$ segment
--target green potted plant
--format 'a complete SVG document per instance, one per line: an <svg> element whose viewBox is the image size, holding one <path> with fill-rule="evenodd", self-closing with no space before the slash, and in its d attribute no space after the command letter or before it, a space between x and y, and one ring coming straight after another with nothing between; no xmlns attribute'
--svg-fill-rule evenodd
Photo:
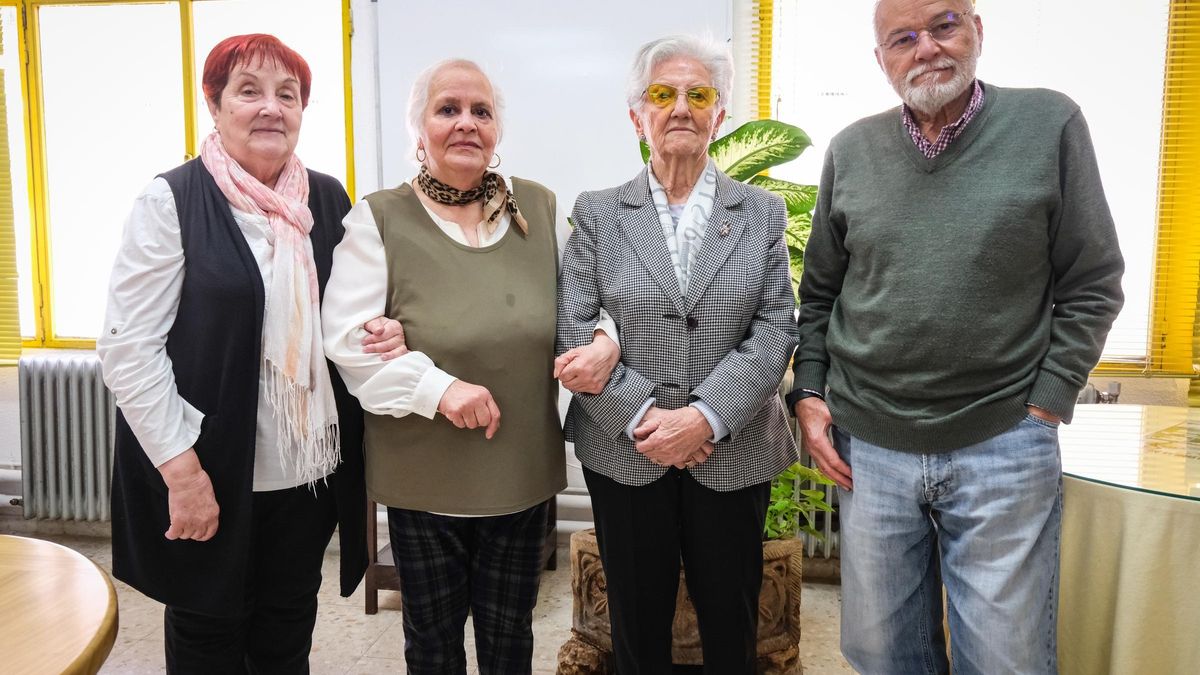
<svg viewBox="0 0 1200 675"><path fill-rule="evenodd" d="M709 154L718 168L732 178L757 186L780 196L787 206L788 222L784 237L788 246L793 283L798 285L803 269L803 254L811 229L811 214L816 201L817 187L769 177L763 172L799 157L812 143L804 131L793 125L768 119L748 122L710 144ZM764 540L788 539L802 534L819 539L824 537L816 528L816 512L832 512L832 507L826 502L824 486L834 483L816 470L797 463L780 473L773 481L764 534ZM649 161L650 148L644 142L640 144L643 161ZM784 386L790 385L790 377L785 379Z"/></svg>
<svg viewBox="0 0 1200 675"><path fill-rule="evenodd" d="M822 487L833 483L814 469L795 463L773 479L764 530L763 555L763 581L759 605L758 672L782 675L802 672L797 645L800 637L799 613L804 541L801 535L823 538L815 525L816 512L832 512ZM811 227L811 213L816 201L816 187L768 177L762 172L798 157L812 143L800 128L773 120L760 120L747 123L711 143L709 153L718 168L736 180L747 182L779 195L787 205L788 223L785 233L794 283L798 283L803 267L803 252ZM572 637L559 649L559 675L609 672L611 645L604 577L594 532L588 529L571 536L573 611ZM701 664L702 657L695 615L681 574L679 597L673 629L673 661L677 664ZM649 148L642 143L643 160L648 162Z"/></svg>

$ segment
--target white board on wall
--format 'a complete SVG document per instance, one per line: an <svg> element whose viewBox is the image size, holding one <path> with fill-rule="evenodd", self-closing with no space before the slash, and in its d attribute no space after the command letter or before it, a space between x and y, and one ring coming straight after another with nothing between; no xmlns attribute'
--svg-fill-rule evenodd
<svg viewBox="0 0 1200 675"><path fill-rule="evenodd" d="M560 207L569 212L579 192L615 186L632 178L642 165L624 94L626 78L637 47L650 40L670 34L691 33L729 44L732 33L730 0L607 0L603 2L544 2L533 0L513 0L500 4L478 0L423 2L379 0L377 14L381 156L383 187L392 187L415 176L417 169L405 120L408 94L418 72L445 58L465 57L481 64L505 97L504 135L497 150L503 160L499 172L542 182L557 194Z"/></svg>

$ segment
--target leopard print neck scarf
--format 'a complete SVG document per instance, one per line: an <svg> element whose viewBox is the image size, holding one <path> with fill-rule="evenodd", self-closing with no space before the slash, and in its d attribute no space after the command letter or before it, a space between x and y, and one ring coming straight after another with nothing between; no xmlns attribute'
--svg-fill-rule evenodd
<svg viewBox="0 0 1200 675"><path fill-rule="evenodd" d="M480 185L470 190L460 190L435 179L423 165L417 178L417 184L426 195L437 202L449 205L463 205L482 200L484 204L483 210L485 227L489 235L493 233L498 225L500 213L506 210L523 235L528 235L528 224L520 212L514 196L509 190L504 180L499 174L486 171Z"/></svg>

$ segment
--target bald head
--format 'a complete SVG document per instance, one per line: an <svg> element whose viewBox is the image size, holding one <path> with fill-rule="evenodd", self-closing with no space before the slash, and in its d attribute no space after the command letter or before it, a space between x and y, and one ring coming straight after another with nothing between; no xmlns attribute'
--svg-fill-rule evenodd
<svg viewBox="0 0 1200 675"><path fill-rule="evenodd" d="M874 14L874 23L876 42L882 41L886 32L895 26L889 26L889 19L906 14L916 13L928 16L932 16L938 13L952 10L972 14L974 6L974 0L876 0Z"/></svg>

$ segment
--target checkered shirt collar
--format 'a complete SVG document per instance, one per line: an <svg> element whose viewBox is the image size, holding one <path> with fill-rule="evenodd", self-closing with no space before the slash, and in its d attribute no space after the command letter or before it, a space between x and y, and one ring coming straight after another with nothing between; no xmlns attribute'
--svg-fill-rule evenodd
<svg viewBox="0 0 1200 675"><path fill-rule="evenodd" d="M984 89L980 81L976 79L973 84L973 92L967 107L959 120L942 128L937 138L932 143L925 138L916 122L911 109L907 104L901 104L903 124L920 152L928 159L933 159L946 149L965 129L967 125L977 114L982 107L984 100Z"/></svg>

